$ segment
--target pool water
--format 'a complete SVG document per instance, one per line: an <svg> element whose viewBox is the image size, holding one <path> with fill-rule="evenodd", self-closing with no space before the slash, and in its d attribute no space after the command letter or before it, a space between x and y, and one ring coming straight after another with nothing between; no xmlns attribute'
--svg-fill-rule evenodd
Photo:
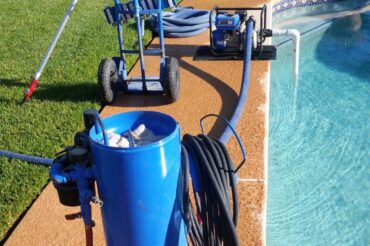
<svg viewBox="0 0 370 246"><path fill-rule="evenodd" d="M267 245L370 245L370 13L364 13L340 18L311 31L302 37L301 48L300 75L297 88L293 85L291 74L291 42L278 47L278 60L272 63L270 99L269 168L267 215Z"/></svg>

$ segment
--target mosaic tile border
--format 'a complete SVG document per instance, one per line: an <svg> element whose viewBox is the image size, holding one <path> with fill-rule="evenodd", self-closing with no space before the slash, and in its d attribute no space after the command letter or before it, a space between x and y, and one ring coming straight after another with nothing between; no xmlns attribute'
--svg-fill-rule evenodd
<svg viewBox="0 0 370 246"><path fill-rule="evenodd" d="M275 14L289 9L303 7L309 6L322 4L329 3L342 2L347 0L281 0L283 1L278 1L277 3L273 5L272 9L272 13Z"/></svg>

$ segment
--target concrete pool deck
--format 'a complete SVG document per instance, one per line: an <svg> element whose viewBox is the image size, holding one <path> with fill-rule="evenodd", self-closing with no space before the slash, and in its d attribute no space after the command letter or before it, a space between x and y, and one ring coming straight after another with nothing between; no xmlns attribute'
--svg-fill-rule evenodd
<svg viewBox="0 0 370 246"><path fill-rule="evenodd" d="M120 95L116 103L105 107L102 111L103 117L113 114L133 110L153 110L167 113L173 117L180 123L182 133L200 134L199 119L209 113L222 114L230 118L237 102L242 75L242 61L193 61L193 55L198 45L208 44L208 31L199 36L181 39L166 39L166 48L167 54L178 58L181 68L181 93L179 101L173 104L166 104L164 96L136 96ZM245 181L238 183L239 203L240 208L238 230L241 245L264 245L265 206L267 173L267 144L269 73L269 61L252 61L251 76L247 104L237 128L248 153L248 160L238 174L239 178ZM49 183L42 193L29 210L5 243L5 245L66 245L85 245L83 220L65 221L64 215L78 212L80 208L68 208L59 204L56 191ZM93 205L93 218L96 223L94 230L94 245L105 245L100 210L97 206ZM237 7L248 7L257 6L269 1L255 0L248 1L236 0L231 2L226 0L217 2L218 6ZM184 0L181 5L188 6L193 6L198 9L211 9L216 2L209 0L198 1L194 0ZM214 119L208 119L205 124L211 136L217 137L223 128L222 122ZM159 69L157 57L146 57L147 74L157 74ZM234 138L227 146L236 165L240 159L240 151ZM139 74L139 66L137 63L130 74ZM158 46L158 40L154 38L151 47Z"/></svg>

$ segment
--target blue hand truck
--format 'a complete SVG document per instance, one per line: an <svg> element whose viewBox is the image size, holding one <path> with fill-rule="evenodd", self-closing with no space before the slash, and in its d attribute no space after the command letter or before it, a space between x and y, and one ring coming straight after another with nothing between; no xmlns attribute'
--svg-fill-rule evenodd
<svg viewBox="0 0 370 246"><path fill-rule="evenodd" d="M120 0L114 0L114 7L106 7L104 11L107 21L111 24L117 27L120 56L104 59L100 63L98 73L98 81L100 97L103 104L108 104L114 101L118 92L129 94L134 93L141 94L139 93L147 94L154 93L166 95L170 103L177 101L179 97L180 81L179 64L176 58L172 57L166 57L165 52L162 13L163 8L175 6L175 0L141 0L143 1L135 0L128 3L122 4ZM160 49L144 49L142 38L144 30L144 15L157 15L158 18ZM139 50L129 50L124 48L124 41L123 22L127 20L134 17L136 25ZM144 55L160 55L160 72L159 76L147 76L145 70ZM126 55L131 55L138 53L139 57L141 76L129 78L127 68Z"/></svg>

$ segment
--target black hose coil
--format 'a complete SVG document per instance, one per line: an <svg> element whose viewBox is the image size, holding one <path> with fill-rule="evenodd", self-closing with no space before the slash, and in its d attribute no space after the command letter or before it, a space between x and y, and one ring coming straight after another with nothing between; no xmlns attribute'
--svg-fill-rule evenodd
<svg viewBox="0 0 370 246"><path fill-rule="evenodd" d="M197 191L193 188L196 212L190 202L188 178L185 178L185 197L184 212L190 239L192 244L205 246L222 245L235 246L239 245L236 228L238 215L238 201L236 185L236 177L233 163L224 145L218 140L210 138L204 135L193 136L186 134L182 141L182 151L184 172L186 173L189 169L189 154L192 158L197 174L197 184L201 184L201 188ZM192 177L193 183L196 177Z"/></svg>

